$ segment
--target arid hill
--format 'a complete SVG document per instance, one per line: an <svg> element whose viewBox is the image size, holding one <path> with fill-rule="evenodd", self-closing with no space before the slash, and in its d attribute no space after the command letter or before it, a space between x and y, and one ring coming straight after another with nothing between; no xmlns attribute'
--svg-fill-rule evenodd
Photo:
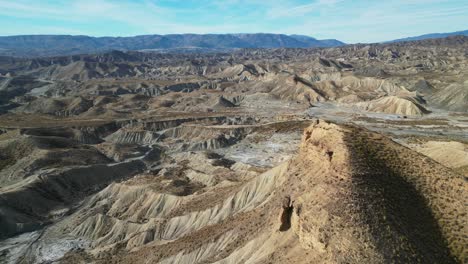
<svg viewBox="0 0 468 264"><path fill-rule="evenodd" d="M300 49L245 49L215 53L167 53L114 51L95 54L33 58L0 57L0 263L391 263L464 263L468 262L467 237L468 114L466 98L468 37L457 37L397 43L351 45L340 47Z"/></svg>

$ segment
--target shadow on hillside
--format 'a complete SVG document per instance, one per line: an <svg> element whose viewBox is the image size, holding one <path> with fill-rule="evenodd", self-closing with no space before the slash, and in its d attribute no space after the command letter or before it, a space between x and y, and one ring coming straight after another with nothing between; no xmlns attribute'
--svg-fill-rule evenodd
<svg viewBox="0 0 468 264"><path fill-rule="evenodd" d="M353 167L353 190L357 199L357 207L362 217L363 224L369 228L373 239L373 243L386 261L394 263L457 263L450 254L446 241L434 216L425 199L412 184L408 182L404 171L395 169L403 166L389 166L390 163L397 163L401 160L397 153L387 148L383 143L371 138L363 131L353 131L353 133L347 133L346 141L351 154L350 161Z"/></svg>

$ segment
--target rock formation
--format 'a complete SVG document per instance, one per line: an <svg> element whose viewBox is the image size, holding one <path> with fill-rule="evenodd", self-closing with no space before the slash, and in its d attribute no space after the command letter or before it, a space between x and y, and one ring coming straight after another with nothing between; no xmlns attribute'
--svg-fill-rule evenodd
<svg viewBox="0 0 468 264"><path fill-rule="evenodd" d="M445 39L379 44L361 44L318 49L244 49L215 53L110 52L69 56L30 58L0 57L0 263L463 263L467 262L467 209L465 199L468 186L466 89L467 37L451 37ZM256 42L254 36L242 35L235 38Z"/></svg>

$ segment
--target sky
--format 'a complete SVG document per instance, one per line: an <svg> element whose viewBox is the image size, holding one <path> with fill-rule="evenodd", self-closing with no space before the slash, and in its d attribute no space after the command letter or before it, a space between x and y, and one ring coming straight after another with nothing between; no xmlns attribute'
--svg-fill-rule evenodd
<svg viewBox="0 0 468 264"><path fill-rule="evenodd" d="M258 0L226 0L222 1L206 0L53 0L0 0L0 35L49 34L59 34L101 36L130 36L151 34L206 33L274 33L307 35L320 39L334 38L349 43L358 43L377 42L429 33L450 32L468 29L468 0L288 0L280 1Z"/></svg>

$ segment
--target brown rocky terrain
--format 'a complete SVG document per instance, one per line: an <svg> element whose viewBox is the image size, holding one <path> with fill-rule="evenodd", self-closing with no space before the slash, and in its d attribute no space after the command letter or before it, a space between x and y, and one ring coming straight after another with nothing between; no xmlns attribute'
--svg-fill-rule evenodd
<svg viewBox="0 0 468 264"><path fill-rule="evenodd" d="M115 51L101 54L35 58L0 57L0 262L5 263L466 263L468 259L467 239L468 105L467 93L468 37L456 36L442 39L384 44L364 44L312 49L243 49L222 53L188 54Z"/></svg>

